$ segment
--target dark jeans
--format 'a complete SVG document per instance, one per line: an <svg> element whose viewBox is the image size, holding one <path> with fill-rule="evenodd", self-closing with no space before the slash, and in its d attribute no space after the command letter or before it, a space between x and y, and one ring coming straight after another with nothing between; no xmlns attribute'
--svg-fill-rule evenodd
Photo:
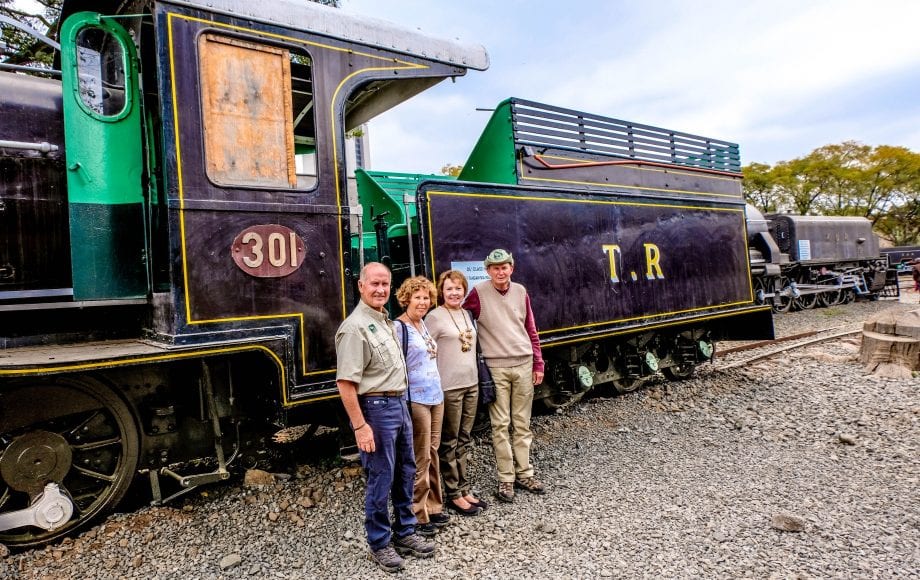
<svg viewBox="0 0 920 580"><path fill-rule="evenodd" d="M413 446L412 424L406 401L397 397L358 397L365 420L374 431L375 453L360 452L361 461L367 478L365 505L365 525L368 544L375 551L390 544L392 532L401 538L414 533L417 521L412 508L413 491L416 468ZM395 518L391 527L388 504L391 494Z"/></svg>

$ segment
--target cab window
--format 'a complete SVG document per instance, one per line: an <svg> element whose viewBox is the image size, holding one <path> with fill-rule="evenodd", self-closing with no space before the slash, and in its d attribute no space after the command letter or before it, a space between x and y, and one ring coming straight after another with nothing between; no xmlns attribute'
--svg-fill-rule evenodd
<svg viewBox="0 0 920 580"><path fill-rule="evenodd" d="M281 47L264 45L214 34L205 34L200 38L199 49L206 172L210 180L218 185L284 189L309 189L316 185L315 134L312 81L312 62L308 55Z"/></svg>

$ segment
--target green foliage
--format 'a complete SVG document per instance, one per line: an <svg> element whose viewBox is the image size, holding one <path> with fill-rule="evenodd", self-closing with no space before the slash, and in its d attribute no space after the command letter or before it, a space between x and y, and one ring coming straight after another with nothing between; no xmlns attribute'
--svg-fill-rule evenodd
<svg viewBox="0 0 920 580"><path fill-rule="evenodd" d="M21 30L5 24L0 24L0 62L11 64L50 67L54 56L53 49L41 41ZM32 4L39 5L34 9L21 9L17 0L0 0L0 14L28 26L34 30L51 38L56 38L58 34L60 12L63 0L35 0Z"/></svg>
<svg viewBox="0 0 920 580"><path fill-rule="evenodd" d="M800 158L779 162L774 166L754 162L742 168L745 179L743 187L746 200L766 213L789 212L801 215L833 215L866 217L873 222L876 232L896 245L920 244L920 155L906 148L884 145L873 147L852 141L823 146Z"/></svg>

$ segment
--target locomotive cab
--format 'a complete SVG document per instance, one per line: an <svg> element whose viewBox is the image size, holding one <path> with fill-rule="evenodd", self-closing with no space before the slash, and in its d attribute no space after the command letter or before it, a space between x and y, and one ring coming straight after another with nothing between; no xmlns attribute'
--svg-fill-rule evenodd
<svg viewBox="0 0 920 580"><path fill-rule="evenodd" d="M258 4L239 0L104 2L75 0L63 7L59 72L0 72L0 224L4 225L0 251L0 544L22 547L40 545L88 525L119 502L137 475L149 481L153 501L160 502L229 476L230 470L260 465L275 451L270 435L289 426L337 424L334 332L353 305L355 271L348 250L353 218L360 212L346 190L346 131L440 81L489 66L483 47L442 39L320 5L289 0Z"/></svg>

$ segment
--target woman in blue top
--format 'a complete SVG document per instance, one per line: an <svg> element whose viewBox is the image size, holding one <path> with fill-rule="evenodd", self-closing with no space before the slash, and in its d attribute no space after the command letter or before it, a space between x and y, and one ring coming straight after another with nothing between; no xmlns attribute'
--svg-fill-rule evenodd
<svg viewBox="0 0 920 580"><path fill-rule="evenodd" d="M443 507L438 450L440 443L443 414L443 394L436 360L437 347L422 319L436 301L436 291L432 282L422 276L408 278L397 291L397 301L406 310L397 320L403 323L396 325L399 341L405 345L403 333L407 333L406 363L408 375L409 397L413 427L414 450L416 459L416 474L413 499L413 509L418 520L417 533L428 536L434 535L437 528L449 523L449 516L443 513Z"/></svg>

